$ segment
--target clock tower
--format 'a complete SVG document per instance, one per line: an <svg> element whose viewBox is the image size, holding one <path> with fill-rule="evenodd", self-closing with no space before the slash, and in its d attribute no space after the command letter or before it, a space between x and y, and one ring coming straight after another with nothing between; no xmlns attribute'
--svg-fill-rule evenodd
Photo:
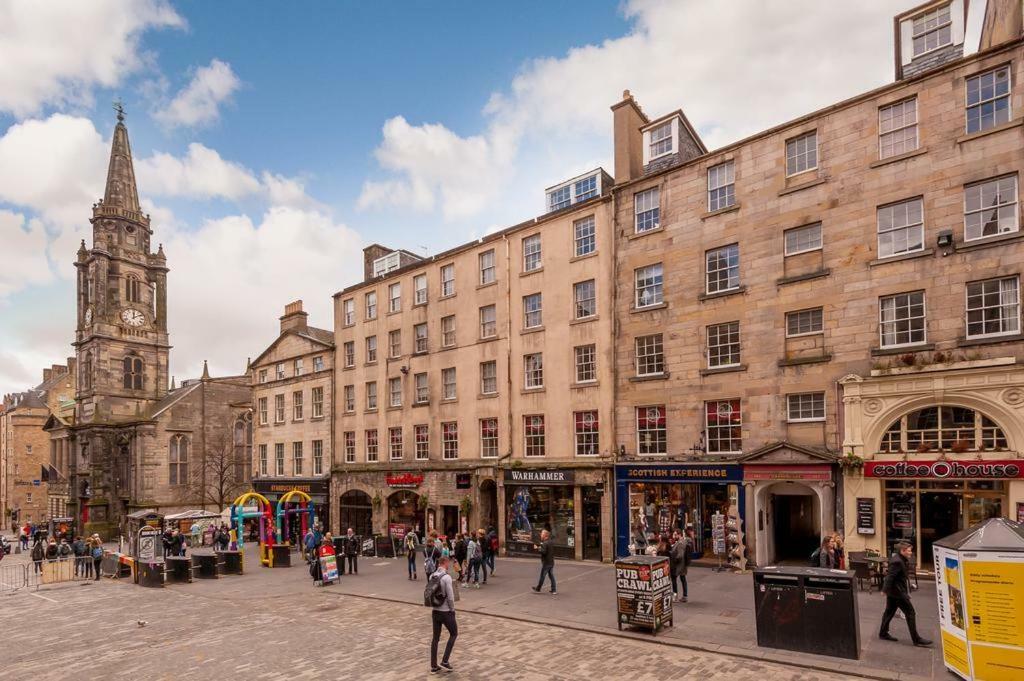
<svg viewBox="0 0 1024 681"><path fill-rule="evenodd" d="M150 219L140 208L129 141L122 108L118 107L118 121L114 130L104 196L93 208L91 220L93 230L91 250L83 241L77 255L77 322L75 346L79 373L76 398L76 423L112 425L136 421L167 393L169 353L166 300L166 260L161 246L152 253Z"/></svg>

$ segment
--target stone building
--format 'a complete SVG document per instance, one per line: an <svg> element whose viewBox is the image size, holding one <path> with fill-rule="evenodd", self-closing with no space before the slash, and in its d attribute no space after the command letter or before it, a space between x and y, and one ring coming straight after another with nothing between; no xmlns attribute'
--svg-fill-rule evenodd
<svg viewBox="0 0 1024 681"><path fill-rule="evenodd" d="M401 537L409 527L451 536L460 531L495 526L503 546L511 553L530 553L541 528L552 529L557 554L571 558L611 558L611 472L614 453L611 435L612 398L613 278L610 178L599 169L546 190L549 211L542 216L426 259L374 245L366 250L364 280L335 294L336 387L335 430L338 451L332 478L332 526Z"/></svg>
<svg viewBox="0 0 1024 681"><path fill-rule="evenodd" d="M30 390L4 396L0 413L0 506L4 510L3 526L8 527L15 523L22 525L27 522L39 523L52 518L65 516L66 510L66 484L51 462L49 437L42 428L48 418L74 398L74 358L69 358L67 365L53 365L42 372L42 382Z"/></svg>
<svg viewBox="0 0 1024 681"><path fill-rule="evenodd" d="M931 563L931 541L993 515L1024 515L1024 429L1024 340L1020 326L1020 276L1024 255L1020 225L1019 176L1024 158L1021 113L1024 106L1020 3L989 0L979 51L964 57L966 1L929 2L896 18L896 81L707 153L680 111L650 120L629 93L614 107L617 298L616 444L620 447L616 549L623 554L633 525L664 519L695 524L704 551L713 549L709 521L715 510L738 510L747 558L762 564L808 556L823 534L839 527L850 549L888 549L898 539L910 540L924 563Z"/></svg>
<svg viewBox="0 0 1024 681"><path fill-rule="evenodd" d="M152 252L150 219L140 209L127 130L120 112L114 131L104 198L92 207L93 243L89 250L83 242L77 256L77 316L75 338L77 380L72 413L51 413L45 427L53 441L51 458L69 486L68 510L85 532L98 531L104 538L118 534L125 516L136 509L153 507L165 512L198 506L214 508L238 478L248 480L251 453L232 439L236 428L252 427L249 412L250 387L247 375L212 379L205 368L201 379L183 382L181 388L168 391L169 342L167 308L167 261L162 247Z"/></svg>
<svg viewBox="0 0 1024 681"><path fill-rule="evenodd" d="M250 364L250 371L255 417L252 488L272 501L295 488L310 495L318 518L323 527L331 529L329 486L334 447L333 429L334 381L334 335L331 331L310 326L301 300L287 305L281 318L279 337Z"/></svg>

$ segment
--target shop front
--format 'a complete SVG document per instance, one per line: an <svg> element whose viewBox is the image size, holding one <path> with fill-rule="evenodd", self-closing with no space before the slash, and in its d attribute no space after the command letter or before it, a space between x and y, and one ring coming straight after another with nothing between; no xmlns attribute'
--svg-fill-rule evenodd
<svg viewBox="0 0 1024 681"><path fill-rule="evenodd" d="M1024 442L1024 371L1010 357L958 362L908 377L903 370L873 371L871 377L849 376L842 380L845 410L844 456L839 459L843 467L843 507L847 550L871 549L888 555L898 541L911 543L920 568L931 569L934 542L996 516L1017 520L1024 512L1024 460L1019 455Z"/></svg>
<svg viewBox="0 0 1024 681"><path fill-rule="evenodd" d="M654 541L655 535L689 527L694 528L696 544L695 557L710 556L715 553L713 525L715 514L730 517L730 509L742 522L744 508L743 471L741 466L733 463L679 464L632 463L616 465L616 556L630 555L630 547L637 533L643 533L648 541Z"/></svg>
<svg viewBox="0 0 1024 681"><path fill-rule="evenodd" d="M350 527L360 536L385 535L401 541L411 529L421 538L431 531L437 531L440 536L452 538L456 533L494 526L495 489L494 472L492 467L470 468L463 465L433 469L415 468L372 469L336 471L332 478L332 496L338 500L337 522L341 532Z"/></svg>
<svg viewBox="0 0 1024 681"><path fill-rule="evenodd" d="M834 473L836 457L832 454L786 442L777 442L760 448L742 458L743 483L746 490L747 548L758 567L786 562L804 565L823 537L835 529L835 490Z"/></svg>
<svg viewBox="0 0 1024 681"><path fill-rule="evenodd" d="M541 532L547 529L556 557L580 560L611 560L610 532L611 501L605 491L608 487L608 468L582 469L543 469L511 468L504 471L501 485L498 490L499 502L504 512L503 534L500 538L508 555L535 555Z"/></svg>
<svg viewBox="0 0 1024 681"><path fill-rule="evenodd" d="M314 512L316 520L324 530L335 532L330 522L331 516L329 488L329 480L322 478L306 478L272 479L257 478L252 481L253 490L267 498L275 507L279 499L292 490L297 490L310 496L314 505ZM294 502L286 502L286 510L299 506L299 502L296 498Z"/></svg>
<svg viewBox="0 0 1024 681"><path fill-rule="evenodd" d="M880 525L885 553L890 555L896 542L907 541L913 546L922 566L931 567L934 542L991 518L1010 517L1008 498L1009 484L1019 484L1024 477L1024 460L954 461L947 460L927 461L876 460L864 463L864 478L881 482L882 497Z"/></svg>

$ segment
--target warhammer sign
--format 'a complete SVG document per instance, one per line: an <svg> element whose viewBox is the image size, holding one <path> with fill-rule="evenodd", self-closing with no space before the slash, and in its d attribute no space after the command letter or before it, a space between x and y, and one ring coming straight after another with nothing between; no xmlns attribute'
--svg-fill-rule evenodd
<svg viewBox="0 0 1024 681"><path fill-rule="evenodd" d="M386 476L386 484L392 488L415 488L419 486L423 483L424 477L422 474L403 473Z"/></svg>
<svg viewBox="0 0 1024 681"><path fill-rule="evenodd" d="M864 476L876 478L914 478L937 479L995 479L1024 478L1024 461L1009 461L874 461L866 462L864 466Z"/></svg>

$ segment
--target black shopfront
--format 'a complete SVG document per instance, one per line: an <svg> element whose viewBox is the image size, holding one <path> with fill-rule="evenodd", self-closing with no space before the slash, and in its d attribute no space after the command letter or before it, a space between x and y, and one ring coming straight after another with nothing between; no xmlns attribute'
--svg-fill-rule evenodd
<svg viewBox="0 0 1024 681"><path fill-rule="evenodd" d="M504 484L506 507L506 550L509 555L536 555L535 545L539 544L541 531L548 530L555 557L575 559L577 538L575 504L575 486L576 478L574 470L543 470L509 469L504 473Z"/></svg>

